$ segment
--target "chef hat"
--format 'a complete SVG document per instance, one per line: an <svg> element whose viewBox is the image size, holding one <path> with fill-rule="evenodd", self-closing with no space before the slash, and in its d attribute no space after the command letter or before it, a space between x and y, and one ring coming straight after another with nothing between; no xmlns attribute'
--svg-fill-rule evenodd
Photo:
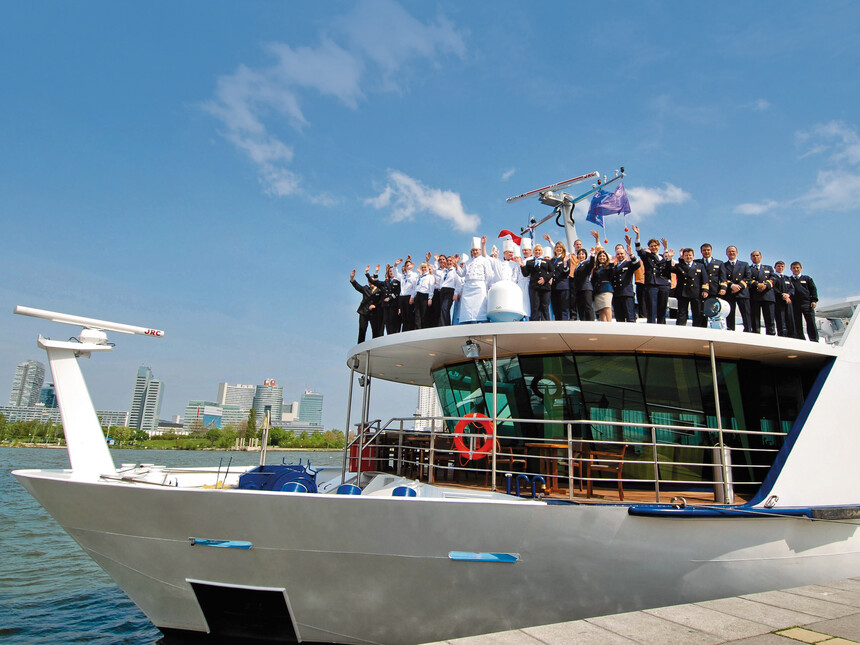
<svg viewBox="0 0 860 645"><path fill-rule="evenodd" d="M513 250L513 256L516 257L521 257L520 248L519 246L514 245Z"/></svg>
<svg viewBox="0 0 860 645"><path fill-rule="evenodd" d="M471 257L464 253L462 253L461 256L461 263L463 263L467 262L470 258Z"/></svg>
<svg viewBox="0 0 860 645"><path fill-rule="evenodd" d="M512 251L514 250L514 244L512 240L508 238L506 238L503 242L503 252Z"/></svg>
<svg viewBox="0 0 860 645"><path fill-rule="evenodd" d="M532 249L532 239L527 237L523 237L521 241L521 248L524 249Z"/></svg>
<svg viewBox="0 0 860 645"><path fill-rule="evenodd" d="M543 251L543 257L546 258L552 258L552 249L551 245L547 244L542 247Z"/></svg>
<svg viewBox="0 0 860 645"><path fill-rule="evenodd" d="M474 250L480 250L482 249L481 238L479 237L473 237L472 240L472 244L471 249Z"/></svg>

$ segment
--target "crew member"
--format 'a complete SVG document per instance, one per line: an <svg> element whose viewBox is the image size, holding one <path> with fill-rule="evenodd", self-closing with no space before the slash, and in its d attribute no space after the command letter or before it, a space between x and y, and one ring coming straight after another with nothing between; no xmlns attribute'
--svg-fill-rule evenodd
<svg viewBox="0 0 860 645"><path fill-rule="evenodd" d="M727 260L724 264L724 272L726 284L726 288L721 290L720 295L725 297L731 306L726 323L727 329L734 330L735 326L736 311L740 311L745 332L752 332L750 309L749 292L748 286L751 279L749 266L746 262L737 260L738 252L736 246L730 245L726 250Z"/></svg>
<svg viewBox="0 0 860 645"><path fill-rule="evenodd" d="M750 255L751 260L750 273L751 280L749 288L750 292L750 304L752 333L760 333L762 315L763 317L767 336L776 334L774 322L775 306L775 295L773 287L773 278L774 272L773 268L762 263L762 252L755 250Z"/></svg>
<svg viewBox="0 0 860 645"><path fill-rule="evenodd" d="M792 302L794 317L794 329L795 337L802 340L804 338L803 331L803 322L806 322L807 335L810 341L817 342L819 338L814 313L817 306L818 298L817 289L813 280L810 276L802 274L802 264L798 261L793 261L791 265L792 276L791 281L794 291Z"/></svg>

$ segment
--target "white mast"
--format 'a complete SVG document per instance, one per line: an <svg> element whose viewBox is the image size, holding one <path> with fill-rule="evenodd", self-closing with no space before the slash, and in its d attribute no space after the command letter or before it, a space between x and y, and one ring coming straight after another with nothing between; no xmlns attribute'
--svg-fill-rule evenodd
<svg viewBox="0 0 860 645"><path fill-rule="evenodd" d="M46 351L52 373L72 470L72 479L95 482L103 474L114 474L116 470L85 382L77 361L77 357L90 357L93 352L109 352L114 346L109 345L105 331L161 337L165 334L161 330L99 320L26 307L16 306L14 313L84 327L76 340L56 341L39 336L37 345Z"/></svg>

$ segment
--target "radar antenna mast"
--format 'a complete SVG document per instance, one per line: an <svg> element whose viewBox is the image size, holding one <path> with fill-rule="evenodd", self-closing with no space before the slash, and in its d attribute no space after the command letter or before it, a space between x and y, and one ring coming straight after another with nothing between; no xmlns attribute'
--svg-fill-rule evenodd
<svg viewBox="0 0 860 645"><path fill-rule="evenodd" d="M46 351L51 369L72 471L71 478L81 481L96 481L104 474L115 475L116 469L77 359L81 357L89 358L93 352L109 352L114 348L108 341L106 331L130 334L136 334L159 338L164 337L164 332L158 329L135 326L20 306L16 306L14 313L83 327L77 338L66 341L57 341L39 336L37 345Z"/></svg>
<svg viewBox="0 0 860 645"><path fill-rule="evenodd" d="M578 238L576 231L573 213L576 204L592 196L600 189L623 178L626 174L623 166L615 171L615 177L609 179L604 175L601 180L599 172L595 171L575 178L530 191L507 199L507 203L513 203L536 195L541 203L553 207L553 211L547 216L536 222L532 221L528 226L521 229L523 234L532 232L539 226L553 217L562 218L565 231L568 249L574 249L574 243ZM597 181L593 183L591 189L575 197L566 192L555 192L563 188L568 187L596 177Z"/></svg>

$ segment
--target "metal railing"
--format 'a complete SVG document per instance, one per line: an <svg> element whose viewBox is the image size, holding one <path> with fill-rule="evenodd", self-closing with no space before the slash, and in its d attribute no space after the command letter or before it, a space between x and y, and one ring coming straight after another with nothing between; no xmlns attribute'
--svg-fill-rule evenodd
<svg viewBox="0 0 860 645"><path fill-rule="evenodd" d="M588 489L598 488L602 498L607 487L619 489L619 498L623 485L634 486L636 491L653 490L656 503L668 491L675 493L691 491L701 495L704 487L713 488L715 502L735 503L732 472L741 468L756 476L737 482L747 486L760 485L771 466L779 447L741 447L743 437L785 437L785 432L734 429L654 423L587 419L568 420L500 419L500 427L562 426L565 434L552 438L541 437L546 432L536 431L534 437L496 435L493 439L482 433L462 432L458 435L469 451L490 441L489 451L477 458L453 446L454 434L448 431L448 426L474 417L394 417L384 424L377 420L368 424L347 443L345 457L352 472L383 471L435 483L441 474L443 481L474 478L476 485L496 490L499 477L509 474L508 483L520 475L542 478L550 494L566 488L568 498L574 500L577 488L584 496ZM409 427L417 420L429 422L430 429L421 431ZM740 453L755 456L738 464ZM613 477L600 476L609 473L615 465L619 472ZM630 437L636 431L641 431L642 437ZM710 468L711 477L704 477Z"/></svg>

